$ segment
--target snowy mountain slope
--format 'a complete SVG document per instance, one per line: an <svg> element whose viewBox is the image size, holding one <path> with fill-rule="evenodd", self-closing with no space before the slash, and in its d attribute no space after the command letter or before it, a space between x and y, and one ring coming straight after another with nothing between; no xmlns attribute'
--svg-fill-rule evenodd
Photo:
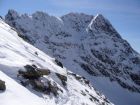
<svg viewBox="0 0 140 105"><path fill-rule="evenodd" d="M45 104L52 105L113 105L105 96L101 94L97 91L90 85L89 81L84 78L69 71L65 68L60 65L61 63L50 57L36 48L29 44L19 37L16 31L2 20L0 18L0 80L4 81L6 85L6 89L7 90L3 91L0 90L0 105L26 105L24 104L31 105L47 105Z"/></svg>
<svg viewBox="0 0 140 105"><path fill-rule="evenodd" d="M34 105L43 105L47 104L44 102L46 101L42 99L44 98L41 98L32 93L28 90L22 86L20 85L8 76L4 74L4 73L0 71L0 75L1 79L3 79L6 83L7 90L5 92L1 93L0 94L0 105L23 105L27 104ZM31 100L32 98L32 102Z"/></svg>
<svg viewBox="0 0 140 105"><path fill-rule="evenodd" d="M65 15L59 18L58 17L50 16L48 14L41 12L37 12L29 16L27 14L19 15L16 11L10 10L6 16L5 19L7 23L15 28L19 32L19 36L21 37L49 55L54 57L61 61L67 68L71 70L75 73L82 75L89 79L94 86L94 82L96 82L95 86L100 89L103 93L106 93L109 98L114 102L119 105L140 104L140 101L134 97L139 97L140 89L140 55L135 51L134 51L126 40L122 39L118 32L114 29L110 22L101 15L99 14L96 16L88 15L84 14L72 13ZM104 87L104 85L113 90L116 91L113 97L109 90ZM103 77L105 79L101 79L100 84L97 82L99 77ZM115 86L114 82L120 87L118 88L111 88ZM107 81L109 81L109 85L102 84ZM125 100L129 100L128 104ZM125 101L120 101L119 99L123 100ZM127 98L123 95L128 96ZM119 94L116 93L123 93Z"/></svg>

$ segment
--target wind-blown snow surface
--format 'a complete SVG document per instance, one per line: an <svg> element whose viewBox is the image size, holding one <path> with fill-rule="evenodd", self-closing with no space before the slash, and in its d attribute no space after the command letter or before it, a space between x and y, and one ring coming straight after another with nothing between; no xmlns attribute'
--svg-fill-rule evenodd
<svg viewBox="0 0 140 105"><path fill-rule="evenodd" d="M63 16L59 18L58 17L50 16L48 14L41 12L37 12L29 16L27 14L19 15L16 11L10 10L6 16L5 19L7 23L15 28L19 32L19 36L21 37L49 55L54 57L58 59L69 69L76 73L86 77L98 88L110 98L115 104L120 105L139 105L140 103L140 55L135 51L134 51L126 40L122 39L118 32L114 29L110 22L101 15L99 14L95 16L83 14L75 13L71 13Z"/></svg>
<svg viewBox="0 0 140 105"><path fill-rule="evenodd" d="M102 105L114 105L108 101L105 96L96 91L90 84L87 84L83 81L87 81L84 78L70 72L65 68L60 67L54 62L54 58L52 58L48 56L44 53L39 50L21 39L13 28L8 25L0 19L0 79L4 81L5 81L6 86L6 90L4 92L0 92L0 105ZM56 96L52 94L44 94L40 92L36 91L30 86L25 87L21 85L20 80L20 79L24 79L18 77L18 70L24 70L24 66L27 65L31 65L33 64L37 66L37 67L45 69L49 69L51 72L51 74L44 76L40 78L42 82L49 81L54 82L56 87L57 86L62 91L58 91L58 95ZM56 72L57 73L66 77L67 77L66 86L63 86L60 81L56 76ZM36 56L35 52L39 53ZM80 79L75 79L78 78Z"/></svg>

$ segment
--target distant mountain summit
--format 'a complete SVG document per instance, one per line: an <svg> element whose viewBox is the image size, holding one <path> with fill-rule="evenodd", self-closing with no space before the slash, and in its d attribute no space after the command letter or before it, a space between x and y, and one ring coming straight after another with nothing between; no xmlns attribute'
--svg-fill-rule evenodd
<svg viewBox="0 0 140 105"><path fill-rule="evenodd" d="M65 67L80 75L84 76L89 79L92 83L97 88L104 93L115 103L119 105L131 105L135 103L140 103L139 99L135 98L140 95L140 56L137 52L133 50L129 43L125 40L121 38L121 36L106 18L100 14L94 16L81 13L70 13L60 17L51 16L43 12L37 12L31 15L23 14L21 15L11 9L5 17L5 21L10 25L15 28L18 32L20 37L32 44L47 54L56 58L63 63ZM112 95L111 91L116 93ZM122 94L116 94L120 92Z"/></svg>

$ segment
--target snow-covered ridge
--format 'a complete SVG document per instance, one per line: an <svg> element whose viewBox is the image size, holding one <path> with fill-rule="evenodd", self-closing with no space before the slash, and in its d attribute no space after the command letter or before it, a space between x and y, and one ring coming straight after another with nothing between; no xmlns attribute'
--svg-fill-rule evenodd
<svg viewBox="0 0 140 105"><path fill-rule="evenodd" d="M71 72L64 67L63 67L61 63L53 58L50 57L41 51L29 44L19 37L17 31L16 33L15 29L6 24L3 20L0 20L0 80L6 81L5 82L6 88L5 92L4 90L2 93L0 89L0 105L26 105L24 104L31 105L47 105L45 104L52 105L87 105L85 104L92 105L101 105L99 104L113 105L105 96L101 94L92 87L89 82L84 78Z"/></svg>
<svg viewBox="0 0 140 105"><path fill-rule="evenodd" d="M5 20L8 24L12 26L19 32L19 36L21 37L49 55L54 57L61 61L66 67L74 72L86 77L91 81L94 86L94 79L101 77L105 77L105 79L109 79L112 85L108 86L110 89L114 84L114 82L119 85L123 90L124 88L123 94L127 94L131 93L135 92L136 94L140 94L140 77L139 79L140 73L140 55L135 51L132 48L126 40L122 39L120 35L106 18L100 14L95 15L97 16L88 15L80 13L70 13L59 18L53 16L49 16L48 14L41 12L37 12L30 16L26 15L20 15L17 13L13 13L19 16L13 16L9 10L10 13L6 14ZM134 97L129 95L130 102L119 101L118 97L124 100L127 100L121 95L116 95L112 98L111 92L110 94L104 87L100 87L104 84L99 84L97 82L96 87L100 88L100 90L107 94L116 104L122 105L127 104L131 104L135 102L140 103L138 100L134 99ZM116 91L114 87L114 91L123 93L120 89L116 89ZM107 80L102 80L102 83ZM129 92L127 93L126 90ZM136 96L138 95L133 95Z"/></svg>

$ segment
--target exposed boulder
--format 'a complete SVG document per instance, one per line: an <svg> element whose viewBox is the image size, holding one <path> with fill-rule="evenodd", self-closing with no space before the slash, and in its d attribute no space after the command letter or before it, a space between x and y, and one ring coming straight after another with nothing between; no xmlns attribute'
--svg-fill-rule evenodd
<svg viewBox="0 0 140 105"><path fill-rule="evenodd" d="M59 61L56 59L55 60L56 64L61 67L63 68L63 64Z"/></svg>
<svg viewBox="0 0 140 105"><path fill-rule="evenodd" d="M6 86L4 81L0 80L0 91L5 91L6 90Z"/></svg>
<svg viewBox="0 0 140 105"><path fill-rule="evenodd" d="M31 67L33 66L28 66L28 68L26 68L26 71L19 70L19 75L20 75L25 78L28 79L37 79L41 77L41 75L33 68Z"/></svg>
<svg viewBox="0 0 140 105"><path fill-rule="evenodd" d="M44 75L49 75L51 73L50 70L46 69L42 69L38 68L37 71L38 69L39 74L43 76Z"/></svg>
<svg viewBox="0 0 140 105"><path fill-rule="evenodd" d="M25 78L28 79L38 79L44 75L49 75L50 74L50 70L46 69L40 69L38 68L34 65L30 66L32 65L27 65L23 67L27 70L25 71L19 70L19 75L20 75Z"/></svg>
<svg viewBox="0 0 140 105"><path fill-rule="evenodd" d="M32 88L35 89L37 91L41 92L45 92L46 91L46 87L43 82L42 82L39 80L30 80L30 84L34 87Z"/></svg>
<svg viewBox="0 0 140 105"><path fill-rule="evenodd" d="M24 77L20 80L22 85L25 86L25 87L30 85L35 90L42 93L50 95L49 94L51 93L55 95L53 96L57 96L58 95L58 91L64 92L57 86L57 84L55 82L51 81L46 78L46 81L42 80L43 75L48 75L52 72L50 70L46 69L37 68L37 66L35 65L28 65L24 66L24 67L26 71L20 70L19 71L18 77L19 76ZM65 86L66 84L65 82L67 81L67 77L64 76L60 74L56 73L56 74L59 78L60 79L61 79L63 85Z"/></svg>
<svg viewBox="0 0 140 105"><path fill-rule="evenodd" d="M63 75L56 73L56 74L61 81L64 86L68 85L67 84L66 81L67 83L67 77Z"/></svg>
<svg viewBox="0 0 140 105"><path fill-rule="evenodd" d="M58 91L64 92L59 88L58 88L57 84L55 82L51 83L52 82L48 81L48 86L46 90L46 94L48 94L53 93L55 97L56 96L58 95Z"/></svg>

